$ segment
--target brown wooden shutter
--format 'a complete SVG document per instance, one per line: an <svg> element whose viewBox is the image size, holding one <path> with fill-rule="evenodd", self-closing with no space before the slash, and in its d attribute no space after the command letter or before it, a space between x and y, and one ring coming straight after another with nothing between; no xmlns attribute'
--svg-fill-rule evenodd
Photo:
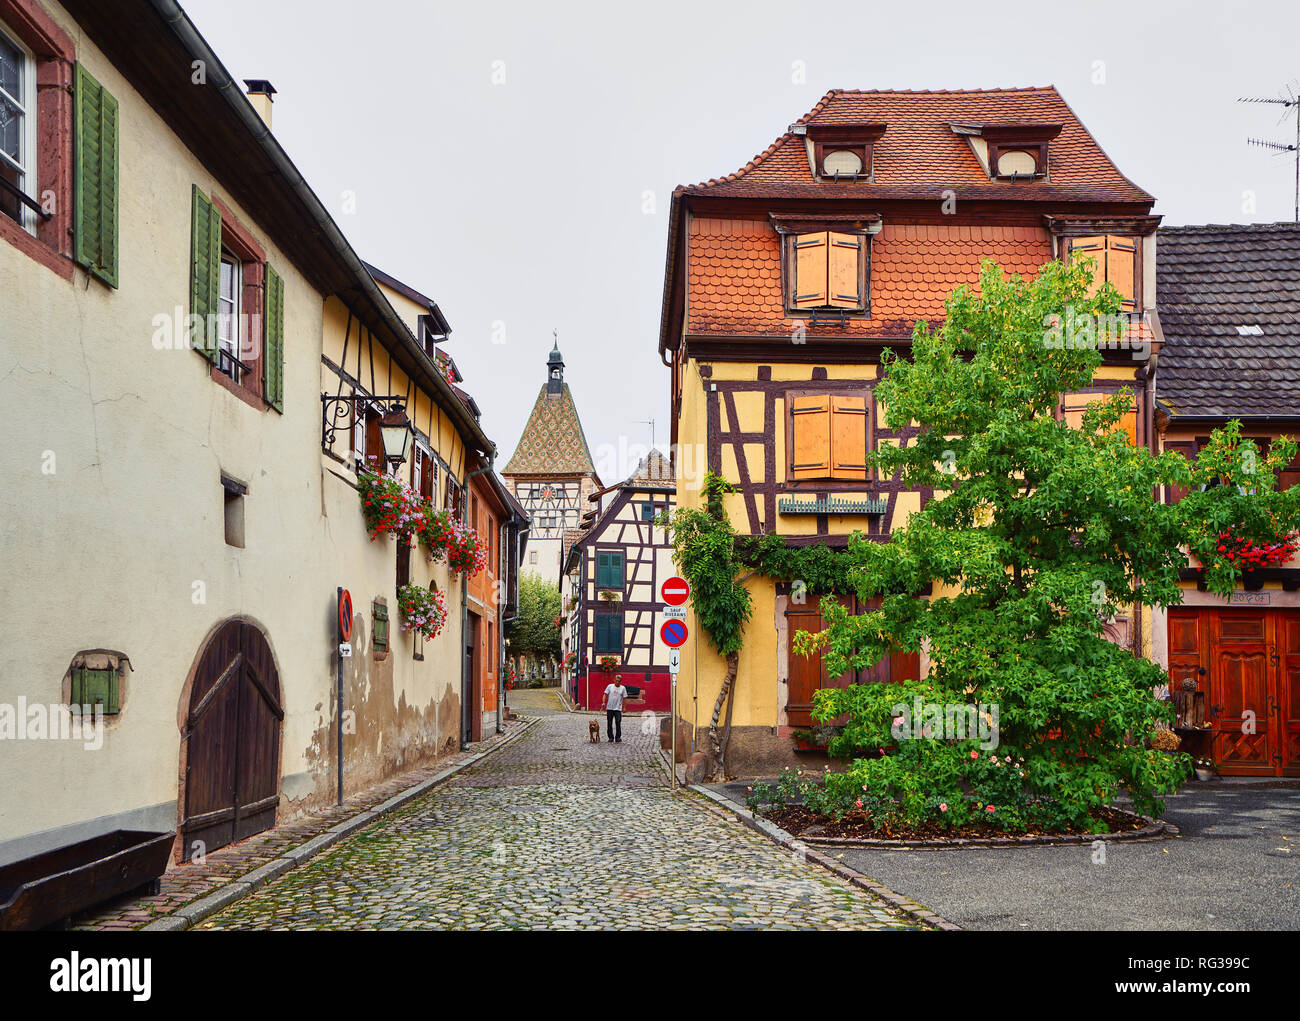
<svg viewBox="0 0 1300 1021"><path fill-rule="evenodd" d="M1071 257L1090 258L1094 261L1093 280L1088 292L1089 296L1095 295L1106 278L1106 235L1074 238L1071 242L1070 247Z"/></svg>
<svg viewBox="0 0 1300 1021"><path fill-rule="evenodd" d="M863 307L861 288L861 262L864 238L856 235L832 233L828 233L828 287L829 293L828 304L836 308L858 309Z"/></svg>
<svg viewBox="0 0 1300 1021"><path fill-rule="evenodd" d="M387 474L388 468L384 453L382 434L380 427L380 415L372 409L366 409L365 414L365 459L366 467L378 474Z"/></svg>
<svg viewBox="0 0 1300 1021"><path fill-rule="evenodd" d="M791 478L796 480L827 478L830 472L831 429L830 424L830 398L824 395L794 397L792 401L791 427L793 431Z"/></svg>
<svg viewBox="0 0 1300 1021"><path fill-rule="evenodd" d="M792 307L798 309L824 307L827 302L827 233L797 235L794 239L794 275Z"/></svg>
<svg viewBox="0 0 1300 1021"><path fill-rule="evenodd" d="M867 411L865 398L853 396L832 396L831 401L830 429L831 437L831 477L836 479L863 480L867 478L866 452L867 448Z"/></svg>
<svg viewBox="0 0 1300 1021"><path fill-rule="evenodd" d="M1192 440L1185 441L1165 441L1163 450L1177 452L1190 462L1195 461L1196 443ZM1169 486L1168 504L1175 504L1185 497L1189 491L1186 486Z"/></svg>
<svg viewBox="0 0 1300 1021"><path fill-rule="evenodd" d="M1137 242L1135 238L1109 235L1107 239L1106 266L1106 279L1119 291L1122 300L1120 310L1127 313L1135 312L1137 308L1136 299L1136 262Z"/></svg>

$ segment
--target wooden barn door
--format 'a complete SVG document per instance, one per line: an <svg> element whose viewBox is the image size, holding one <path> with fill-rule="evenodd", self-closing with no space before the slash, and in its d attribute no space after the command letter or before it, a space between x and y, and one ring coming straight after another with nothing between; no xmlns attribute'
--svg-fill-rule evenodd
<svg viewBox="0 0 1300 1021"><path fill-rule="evenodd" d="M243 621L229 621L207 644L194 678L184 737L186 743L185 800L182 828L185 857L193 856L198 841L205 853L274 826L278 801L280 726L283 717L278 676L267 640L255 626Z"/></svg>

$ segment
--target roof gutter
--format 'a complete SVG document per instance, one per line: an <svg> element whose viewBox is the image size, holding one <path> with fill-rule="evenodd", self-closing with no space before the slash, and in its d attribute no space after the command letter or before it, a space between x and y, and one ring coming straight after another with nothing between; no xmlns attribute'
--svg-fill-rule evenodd
<svg viewBox="0 0 1300 1021"><path fill-rule="evenodd" d="M427 365L425 386L445 397L445 409L477 446L480 454L495 456L495 446L447 384L433 369L432 363L398 315L332 218L224 66L183 10L174 0L148 0L151 5L194 58L205 62L209 79L304 204L328 243L336 250L356 279L358 288L375 308L389 329L418 365Z"/></svg>

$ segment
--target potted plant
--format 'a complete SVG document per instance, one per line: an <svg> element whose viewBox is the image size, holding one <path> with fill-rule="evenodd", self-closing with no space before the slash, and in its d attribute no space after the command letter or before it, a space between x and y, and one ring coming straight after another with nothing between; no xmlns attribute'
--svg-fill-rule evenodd
<svg viewBox="0 0 1300 1021"><path fill-rule="evenodd" d="M1205 755L1194 759L1194 769L1196 777L1200 781L1209 781L1213 779L1215 775L1215 769L1213 760Z"/></svg>
<svg viewBox="0 0 1300 1021"><path fill-rule="evenodd" d="M619 665L619 657L611 655L600 656L599 662L601 669L606 672L613 672Z"/></svg>

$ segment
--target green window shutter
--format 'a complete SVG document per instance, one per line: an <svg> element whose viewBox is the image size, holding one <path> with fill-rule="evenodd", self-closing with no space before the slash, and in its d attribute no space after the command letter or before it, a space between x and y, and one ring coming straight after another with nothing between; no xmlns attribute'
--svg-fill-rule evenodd
<svg viewBox="0 0 1300 1021"><path fill-rule="evenodd" d="M221 240L221 213L195 185L193 189L192 240L191 255L191 290L190 313L199 319L192 321L191 345L209 361L215 363L218 356L218 340L216 324L219 307Z"/></svg>
<svg viewBox="0 0 1300 1021"><path fill-rule="evenodd" d="M609 587L622 589L624 584L623 557L622 552L613 552L609 554L610 559L609 574L610 579L609 583Z"/></svg>
<svg viewBox="0 0 1300 1021"><path fill-rule="evenodd" d="M389 621L387 605L377 602L372 603L373 613L373 624L372 628L373 640L373 648L375 652L384 652L388 650L389 642Z"/></svg>
<svg viewBox="0 0 1300 1021"><path fill-rule="evenodd" d="M263 398L278 412L283 413L284 333L283 280L267 263L265 277L264 338L263 361Z"/></svg>
<svg viewBox="0 0 1300 1021"><path fill-rule="evenodd" d="M597 552L597 588L604 588L609 586L609 553Z"/></svg>
<svg viewBox="0 0 1300 1021"><path fill-rule="evenodd" d="M596 618L596 652L603 654L622 654L622 615L601 615Z"/></svg>
<svg viewBox="0 0 1300 1021"><path fill-rule="evenodd" d="M93 669L80 667L73 670L70 700L71 706L89 706L100 705L105 715L117 714L119 710L119 676L117 671L112 669Z"/></svg>
<svg viewBox="0 0 1300 1021"><path fill-rule="evenodd" d="M113 287L118 286L118 106L116 101L81 64L76 64L74 79L74 259L92 274Z"/></svg>

